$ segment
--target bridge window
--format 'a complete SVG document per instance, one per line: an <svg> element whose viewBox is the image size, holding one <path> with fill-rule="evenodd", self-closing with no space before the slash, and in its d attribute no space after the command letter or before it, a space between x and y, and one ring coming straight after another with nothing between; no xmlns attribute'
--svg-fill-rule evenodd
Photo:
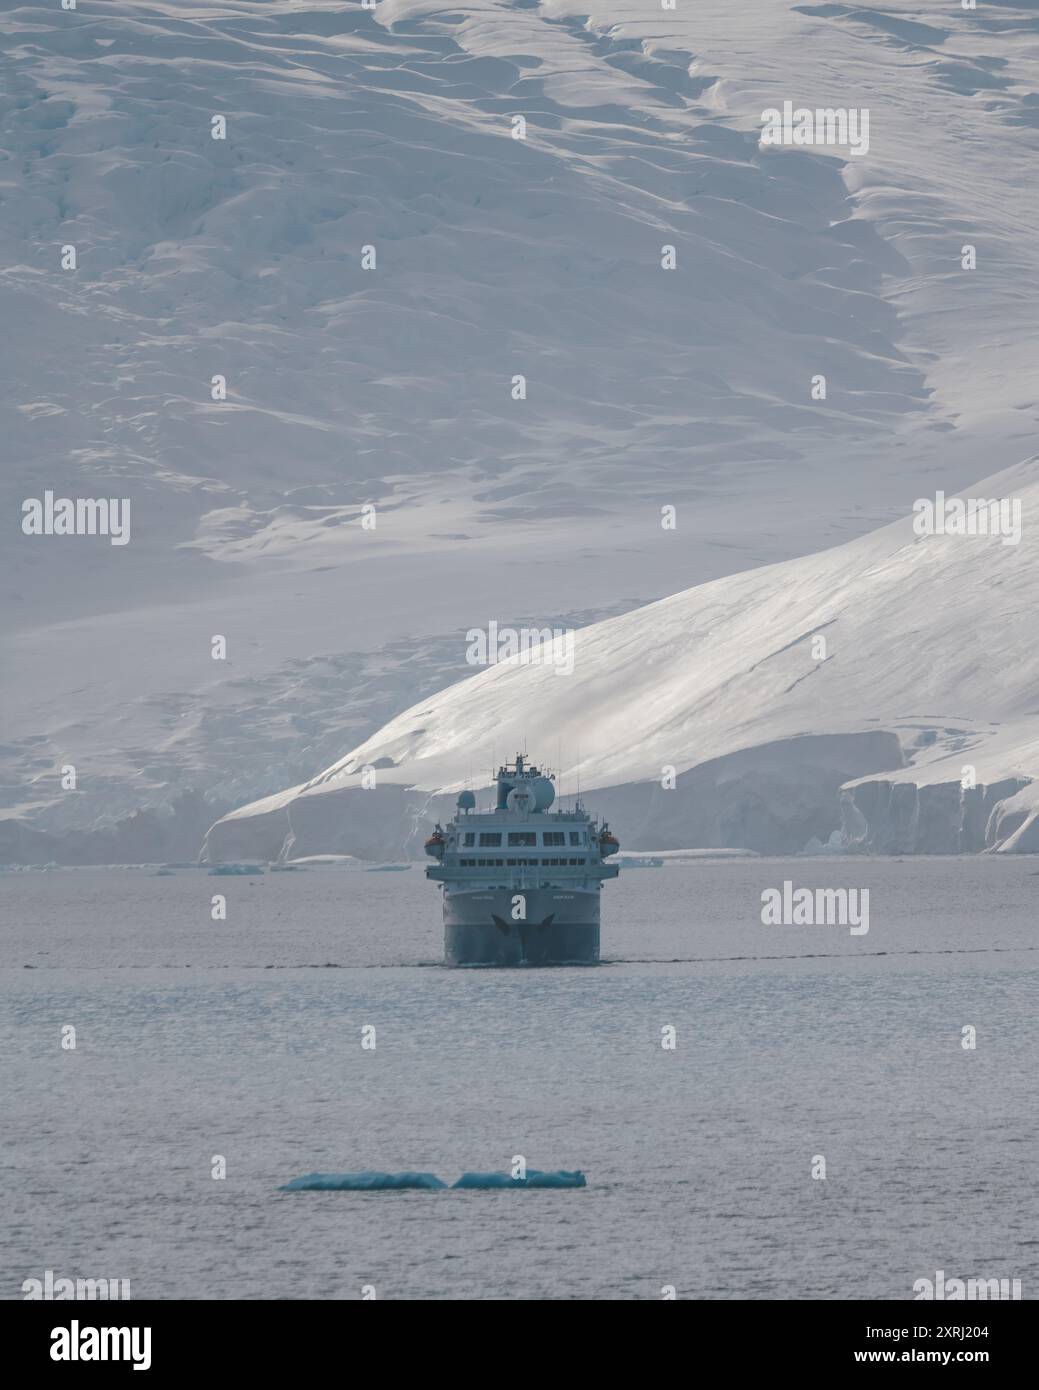
<svg viewBox="0 0 1039 1390"><path fill-rule="evenodd" d="M469 848L473 847L475 843L475 836L474 832L467 832L464 836L464 842L463 840L464 847Z"/></svg>
<svg viewBox="0 0 1039 1390"><path fill-rule="evenodd" d="M565 834L561 831L546 831L543 835L543 842L545 846L561 846L565 844Z"/></svg>
<svg viewBox="0 0 1039 1390"><path fill-rule="evenodd" d="M582 842L581 832L573 831L569 831L569 842L570 846L579 846Z"/></svg>
<svg viewBox="0 0 1039 1390"><path fill-rule="evenodd" d="M515 846L532 847L536 847L536 832L530 831L508 832L508 845L511 847Z"/></svg>
<svg viewBox="0 0 1039 1390"><path fill-rule="evenodd" d="M479 843L480 847L497 847L501 846L502 841L500 832L480 832ZM512 843L511 836L510 843Z"/></svg>

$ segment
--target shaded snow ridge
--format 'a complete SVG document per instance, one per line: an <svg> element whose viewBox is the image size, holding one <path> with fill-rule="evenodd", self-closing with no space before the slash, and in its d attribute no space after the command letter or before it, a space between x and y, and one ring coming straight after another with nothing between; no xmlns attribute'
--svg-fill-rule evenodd
<svg viewBox="0 0 1039 1390"><path fill-rule="evenodd" d="M573 673L522 657L490 667L407 710L317 778L227 814L209 830L202 855L207 860L345 853L373 857L417 855L428 827L468 784L484 799L491 778L473 775L516 747L561 755L560 792L564 797L578 788L619 828L625 849L741 846L772 853L800 852L813 837L852 849L904 853L1039 850L1039 619L1035 602L1039 564L1033 519L1039 512L1039 458L978 484L966 497L1019 499L1023 523L1019 543L1006 545L998 535L917 534L912 516L825 552L721 578L576 632ZM364 768L375 769L376 787L362 787Z"/></svg>

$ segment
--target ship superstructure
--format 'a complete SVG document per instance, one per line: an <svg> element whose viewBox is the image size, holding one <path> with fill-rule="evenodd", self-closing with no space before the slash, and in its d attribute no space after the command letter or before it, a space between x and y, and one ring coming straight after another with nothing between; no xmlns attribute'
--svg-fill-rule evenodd
<svg viewBox="0 0 1039 1390"><path fill-rule="evenodd" d="M603 881L618 876L618 867L605 861L620 848L607 823L589 817L578 798L570 810L551 810L556 795L552 774L527 763L518 753L513 764L498 769L496 805L491 810L477 811L474 793L465 790L458 798L456 816L445 827L438 824L424 847L436 862L426 867L426 875L443 885L446 963L452 965L551 965L596 963L599 958L600 893Z"/></svg>

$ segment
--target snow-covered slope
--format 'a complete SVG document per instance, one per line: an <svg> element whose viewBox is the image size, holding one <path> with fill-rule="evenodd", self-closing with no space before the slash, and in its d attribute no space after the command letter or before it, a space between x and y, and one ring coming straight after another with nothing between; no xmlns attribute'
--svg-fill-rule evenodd
<svg viewBox="0 0 1039 1390"><path fill-rule="evenodd" d="M606 0L473 0L457 11L425 0L180 0L0 6L0 420L4 676L0 746L0 860L32 831L90 835L129 813L165 814L241 802L312 773L390 714L460 674L466 627L628 609L694 584L861 536L939 485L951 491L1028 454L1038 416L1036 179L1039 12L1034 4L984 4L975 13L909 0L851 6L772 0L680 0L675 12ZM760 148L760 111L782 101L872 108L870 154ZM20 535L21 502L42 493L132 498L132 542ZM61 790L60 767L73 763L80 777L74 795ZM228 637L228 662L209 660L213 634ZM359 528L364 502L379 506L376 531ZM963 243L977 244L978 269L960 269ZM661 531L661 506L677 506L678 530ZM827 375L827 401L809 396L815 374ZM227 140L209 138L216 115L227 117ZM527 399L513 400L513 375L527 377ZM226 377L227 400L211 398L213 376ZM661 269L662 247L675 247L677 269Z"/></svg>
<svg viewBox="0 0 1039 1390"><path fill-rule="evenodd" d="M1018 544L980 535L917 535L911 517L830 551L716 580L577 633L571 674L535 654L496 665L412 707L316 779L222 819L208 835L209 856L255 852L365 852L375 833L402 842L430 797L484 784L495 759L525 746L542 761L558 761L563 791L584 790L612 813L628 847L727 844L767 850L801 849L811 834L826 839L838 821L837 786L855 780L849 824L866 844L886 832L882 808L860 782L869 773L908 788L955 785L958 839L928 824L918 796L913 843L886 847L929 849L979 848L1017 833L1039 808L1039 784L1015 805L1009 821L995 804L1039 776L1039 655L1035 598L1039 588L1039 463L1038 458L977 485L970 497L1019 499L1023 523ZM1034 825L1012 847L1039 848ZM362 787L363 769L376 769L376 787Z"/></svg>

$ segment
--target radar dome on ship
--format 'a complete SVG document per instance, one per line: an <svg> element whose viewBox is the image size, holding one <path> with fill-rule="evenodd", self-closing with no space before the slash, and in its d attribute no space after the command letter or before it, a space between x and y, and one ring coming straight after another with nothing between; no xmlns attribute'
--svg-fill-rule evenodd
<svg viewBox="0 0 1039 1390"><path fill-rule="evenodd" d="M555 798L555 789L551 780L543 776L538 776L525 780L519 784L524 790L529 791L533 799L533 809L540 812L546 810L553 802Z"/></svg>
<svg viewBox="0 0 1039 1390"><path fill-rule="evenodd" d="M474 793L470 790L464 790L459 794L456 804L457 808L462 811L470 811L474 809L476 805L476 799Z"/></svg>

